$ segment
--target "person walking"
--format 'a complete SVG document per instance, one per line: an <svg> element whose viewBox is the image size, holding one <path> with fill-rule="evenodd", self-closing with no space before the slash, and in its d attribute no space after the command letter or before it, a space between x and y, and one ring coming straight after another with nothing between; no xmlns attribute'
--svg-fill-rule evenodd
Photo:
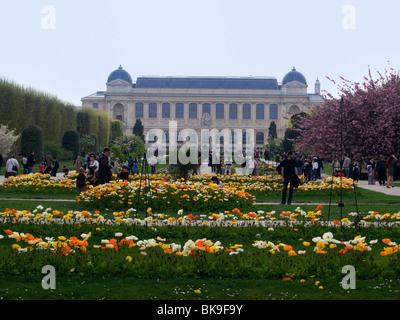
<svg viewBox="0 0 400 320"><path fill-rule="evenodd" d="M291 204L293 194L293 190L296 185L298 186L298 177L297 164L295 160L294 159L294 153L291 151L289 151L286 159L282 161L281 166L282 170L281 172L283 185L282 194L282 200L281 204L286 204L286 196L289 183L290 183L290 186L288 199L287 204Z"/></svg>
<svg viewBox="0 0 400 320"><path fill-rule="evenodd" d="M394 184L394 177L393 179L394 174L395 166L397 159L394 155L392 155L387 159L388 175L388 179L387 188L391 188L390 187L391 184L391 187L395 187Z"/></svg>

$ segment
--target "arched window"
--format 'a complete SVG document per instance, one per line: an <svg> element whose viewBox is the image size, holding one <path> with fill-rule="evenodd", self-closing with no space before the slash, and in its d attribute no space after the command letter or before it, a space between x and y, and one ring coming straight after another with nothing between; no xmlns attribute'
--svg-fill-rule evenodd
<svg viewBox="0 0 400 320"><path fill-rule="evenodd" d="M176 103L175 108L175 118L178 119L184 118L184 104L182 103Z"/></svg>
<svg viewBox="0 0 400 320"><path fill-rule="evenodd" d="M149 103L149 118L157 118L157 103L151 102L153 103Z"/></svg>
<svg viewBox="0 0 400 320"><path fill-rule="evenodd" d="M162 106L162 118L170 118L170 103L163 103Z"/></svg>
<svg viewBox="0 0 400 320"><path fill-rule="evenodd" d="M270 104L270 110L269 115L270 113L270 119L276 120L277 118L278 120L278 105L276 104Z"/></svg>
<svg viewBox="0 0 400 320"><path fill-rule="evenodd" d="M197 119L197 104L195 103L190 103L189 106L189 118L192 119Z"/></svg>
<svg viewBox="0 0 400 320"><path fill-rule="evenodd" d="M137 102L135 105L135 117L138 118L143 118L143 112L144 108L143 107L143 103L141 102Z"/></svg>
<svg viewBox="0 0 400 320"><path fill-rule="evenodd" d="M264 111L265 107L264 104L257 104L256 107L256 119L264 119Z"/></svg>
<svg viewBox="0 0 400 320"><path fill-rule="evenodd" d="M202 115L205 115L203 114L207 113L211 115L211 104L209 103L204 103L202 106Z"/></svg>
<svg viewBox="0 0 400 320"><path fill-rule="evenodd" d="M122 104L118 103L113 107L113 119L119 120L123 122L124 122L124 106Z"/></svg>
<svg viewBox="0 0 400 320"><path fill-rule="evenodd" d="M216 106L216 119L224 119L224 104L222 103L217 103Z"/></svg>
<svg viewBox="0 0 400 320"><path fill-rule="evenodd" d="M233 103L229 105L229 119L237 119L237 104Z"/></svg>
<svg viewBox="0 0 400 320"><path fill-rule="evenodd" d="M251 105L249 104L243 104L243 108L242 117L244 119L251 119Z"/></svg>

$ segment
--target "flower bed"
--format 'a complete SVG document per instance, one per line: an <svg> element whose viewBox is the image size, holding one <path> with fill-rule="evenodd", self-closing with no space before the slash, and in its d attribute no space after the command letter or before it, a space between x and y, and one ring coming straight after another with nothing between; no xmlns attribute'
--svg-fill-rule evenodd
<svg viewBox="0 0 400 320"><path fill-rule="evenodd" d="M238 227L258 226L271 228L283 226L288 226L292 227L320 225L339 227L353 228L357 213L351 212L340 220L327 221L321 218L323 205L318 206L313 210L306 211L299 207L291 211L266 211L262 210L243 212L238 208L205 214L186 213L182 208L173 214L159 213L153 213L151 207L145 212L139 212L133 208L121 211L112 211L106 210L104 214L98 210L91 212L87 210L65 212L44 207L40 205L32 211L26 210L7 209L0 213L0 223L48 225L49 224L64 224L78 225L87 224L91 225L152 226L171 226ZM400 212L381 214L375 211L370 211L364 215L360 213L360 220L356 226L361 227L389 227L393 228L400 227Z"/></svg>
<svg viewBox="0 0 400 320"><path fill-rule="evenodd" d="M13 192L20 191L46 193L65 192L76 193L76 172L70 172L66 178L56 179L47 174L35 173L37 174L20 175L16 177L10 177L7 181L0 184L0 190ZM225 188L237 191L251 193L255 196L269 192L279 192L283 189L280 175L249 176L237 175L218 175L219 179L223 182ZM304 193L317 192L335 190L342 188L344 191L353 189L354 185L359 185L348 178L329 177L319 181L307 181L301 178L301 185L296 190L296 192ZM151 182L157 187L163 184L168 184L172 185L176 183L183 186L186 184L198 187L201 185L210 185L212 174L206 174L193 176L186 182L172 179L168 174L154 174L149 177ZM116 175L112 175L111 188L115 188L118 183L122 186L127 184L131 184L135 186L140 179L140 175L131 175L128 181L119 180ZM91 188L88 182L86 187ZM188 190L194 189L189 186Z"/></svg>
<svg viewBox="0 0 400 320"><path fill-rule="evenodd" d="M159 212L170 210L176 211L180 209L187 210L194 210L197 212L208 212L212 210L222 210L237 207L248 207L254 203L254 197L246 191L230 186L219 186L210 182L177 181L161 180L150 180L150 188L143 188L143 183L138 180L132 181L112 181L108 184L96 186L80 194L76 199L92 207L101 208L111 208L115 210L130 208L142 209L147 206L151 206ZM139 198L139 189L141 193Z"/></svg>
<svg viewBox="0 0 400 320"><path fill-rule="evenodd" d="M144 230L128 231L117 231L112 234L108 231L98 229L85 233L73 229L65 230L61 229L41 230L46 236L31 232L23 232L8 228L0 233L0 269L3 274L28 273L37 273L43 265L50 264L57 268L57 274L69 276L76 274L83 276L124 276L162 279L204 277L242 277L252 279L281 279L285 281L308 279L315 277L342 277L341 270L344 265L353 265L357 271L357 279L368 279L376 277L398 276L400 269L398 262L400 246L388 238L374 238L358 235L349 237L340 233L334 236L333 232L323 232L318 228L310 229L316 234L313 238L304 233L303 238L283 237L279 240L258 239L244 243L233 243L205 238L190 239L173 241L159 236L155 232L153 237L140 237ZM269 233L269 237L274 237L273 233ZM63 230L64 234L56 233Z"/></svg>

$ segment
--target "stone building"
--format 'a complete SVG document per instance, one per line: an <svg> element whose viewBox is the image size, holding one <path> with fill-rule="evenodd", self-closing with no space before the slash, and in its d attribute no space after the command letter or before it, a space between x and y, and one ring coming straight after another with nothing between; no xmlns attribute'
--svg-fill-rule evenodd
<svg viewBox="0 0 400 320"><path fill-rule="evenodd" d="M254 129L255 148L263 148L267 140L269 127L272 121L276 123L278 137L283 137L286 128L287 120L290 115L304 111L311 105L319 105L324 101L320 95L320 82L316 80L313 93L307 93L308 86L305 76L294 68L284 76L280 84L276 78L268 77L242 77L150 76L140 76L134 81L128 72L120 67L109 74L106 85L106 91L99 91L82 98L82 106L108 112L112 119L118 119L123 122L125 134L132 134L132 130L137 118L142 121L145 135L148 130L157 128L165 131L166 142L169 142L168 130L170 121L176 121L179 131L186 128L194 129L200 137L201 129L212 128L220 130L227 128L231 130L240 129Z"/></svg>

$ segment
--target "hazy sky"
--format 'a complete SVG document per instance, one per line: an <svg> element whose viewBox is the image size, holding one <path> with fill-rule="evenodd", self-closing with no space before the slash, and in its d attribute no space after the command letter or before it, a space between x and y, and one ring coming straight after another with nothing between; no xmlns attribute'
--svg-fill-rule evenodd
<svg viewBox="0 0 400 320"><path fill-rule="evenodd" d="M228 0L199 1L185 0L150 0L134 1L123 0L43 1L29 0L7 1L1 0L0 5L1 49L0 76L22 85L55 95L62 100L81 106L81 98L97 91L105 90L108 75L120 65L130 73L133 79L143 75L172 76L176 75L199 76L264 76L277 78L279 82L294 67L304 74L308 82L310 92L314 92L314 81L319 77L322 88L335 94L336 86L326 79L327 76L339 81L341 76L352 81L362 81L369 69L382 71L390 66L400 70L400 43L398 39L400 0L283 0Z"/></svg>

